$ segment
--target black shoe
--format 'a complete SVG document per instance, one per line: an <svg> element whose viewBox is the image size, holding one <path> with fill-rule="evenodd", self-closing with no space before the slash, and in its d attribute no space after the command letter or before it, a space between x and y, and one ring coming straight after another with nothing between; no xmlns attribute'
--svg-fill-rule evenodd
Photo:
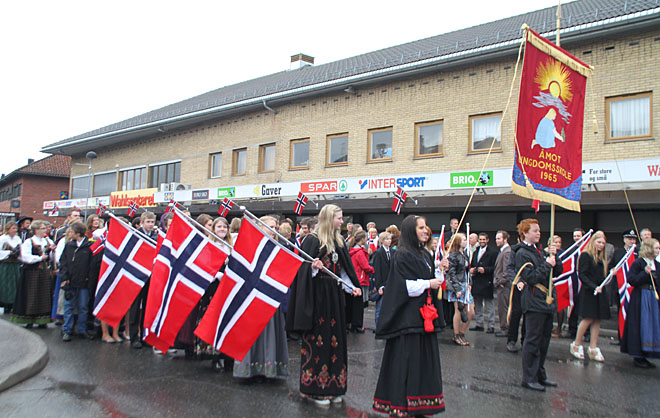
<svg viewBox="0 0 660 418"><path fill-rule="evenodd" d="M131 347L134 349L141 349L143 346L141 342L136 340L136 341L131 342Z"/></svg>
<svg viewBox="0 0 660 418"><path fill-rule="evenodd" d="M542 386L549 387L557 387L557 383L553 381L548 380L546 379L547 380L542 380L539 382Z"/></svg>
<svg viewBox="0 0 660 418"><path fill-rule="evenodd" d="M643 368L655 368L656 366L645 358L635 358L634 360L634 364L636 367Z"/></svg>
<svg viewBox="0 0 660 418"><path fill-rule="evenodd" d="M507 350L508 351L512 353L517 353L519 350L514 341L509 341L506 346Z"/></svg>
<svg viewBox="0 0 660 418"><path fill-rule="evenodd" d="M508 332L504 331L500 331L495 333L495 336L499 338L504 337L508 337Z"/></svg>
<svg viewBox="0 0 660 418"><path fill-rule="evenodd" d="M481 326L477 325L469 329L471 331L484 331L484 328Z"/></svg>
<svg viewBox="0 0 660 418"><path fill-rule="evenodd" d="M522 382L521 386L525 388L534 390L539 391L545 391L545 387L542 385L538 383L533 382L529 383L525 382Z"/></svg>
<svg viewBox="0 0 660 418"><path fill-rule="evenodd" d="M71 335L68 333L63 333L62 337L62 341L66 342L70 342L71 340Z"/></svg>
<svg viewBox="0 0 660 418"><path fill-rule="evenodd" d="M495 329L491 327L492 328L488 328L486 331L487 334L492 334L496 331L493 330Z"/></svg>

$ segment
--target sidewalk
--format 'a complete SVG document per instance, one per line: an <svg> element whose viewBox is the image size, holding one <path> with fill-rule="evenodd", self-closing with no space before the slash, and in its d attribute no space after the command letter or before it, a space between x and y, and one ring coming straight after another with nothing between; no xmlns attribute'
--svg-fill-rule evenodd
<svg viewBox="0 0 660 418"><path fill-rule="evenodd" d="M0 392L5 390L40 372L46 365L48 361L48 350L46 345L38 335L24 328L11 323L8 320L9 315L2 315L0 318Z"/></svg>

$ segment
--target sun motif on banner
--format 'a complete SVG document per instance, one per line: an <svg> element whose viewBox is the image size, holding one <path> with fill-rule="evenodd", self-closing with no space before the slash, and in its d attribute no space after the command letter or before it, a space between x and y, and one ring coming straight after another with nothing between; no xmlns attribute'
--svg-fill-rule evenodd
<svg viewBox="0 0 660 418"><path fill-rule="evenodd" d="M569 71L563 64L556 60L552 59L542 63L538 66L534 80L539 86L541 91L548 91L551 95L564 101L571 101L573 97L573 94L571 90L572 84Z"/></svg>

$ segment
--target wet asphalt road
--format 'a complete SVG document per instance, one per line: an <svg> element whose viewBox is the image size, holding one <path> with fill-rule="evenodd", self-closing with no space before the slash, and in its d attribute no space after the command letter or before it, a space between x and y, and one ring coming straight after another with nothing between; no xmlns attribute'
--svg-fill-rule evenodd
<svg viewBox="0 0 660 418"><path fill-rule="evenodd" d="M355 417L385 416L371 411L371 402L378 375L384 342L375 340L372 333L349 335L349 388L344 405L321 408L300 399L297 375L300 366L299 345L295 342L289 342L291 376L286 380L244 383L226 374L213 371L209 362L188 361L179 356L155 356L150 349L134 350L126 343L109 345L97 341L78 340L65 344L60 339L59 329L51 324L48 329L34 329L50 347L50 362L40 374L0 394L0 417L201 417L212 416L235 417ZM660 416L660 368L647 370L634 368L630 359L603 339L600 345L607 362L600 364L572 360L568 352L569 339L552 340L546 366L549 377L560 385L541 394L521 388L521 355L508 353L505 348L505 339L482 333L467 333L472 346L465 348L452 345L449 331L439 334L446 413L456 417L567 416L643 417Z"/></svg>

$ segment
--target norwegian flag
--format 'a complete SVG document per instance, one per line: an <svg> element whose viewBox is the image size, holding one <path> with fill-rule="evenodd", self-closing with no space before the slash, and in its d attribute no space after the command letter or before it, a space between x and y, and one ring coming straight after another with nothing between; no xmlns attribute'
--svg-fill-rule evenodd
<svg viewBox="0 0 660 418"><path fill-rule="evenodd" d="M233 201L227 198L224 198L219 210L218 209L218 214L223 217L227 217L226 216L233 207L235 204Z"/></svg>
<svg viewBox="0 0 660 418"><path fill-rule="evenodd" d="M379 239L377 234L375 237L371 237L368 241L368 248L372 250L372 252L374 252L378 249L379 245Z"/></svg>
<svg viewBox="0 0 660 418"><path fill-rule="evenodd" d="M130 201L127 213L128 216L132 218L136 213L136 211L141 207L134 201Z"/></svg>
<svg viewBox="0 0 660 418"><path fill-rule="evenodd" d="M395 194L393 203L392 208L393 211L397 213L397 215L400 214L400 210L401 208L404 204L407 198L407 193L399 186L397 187L397 191Z"/></svg>
<svg viewBox="0 0 660 418"><path fill-rule="evenodd" d="M56 203L49 214L49 216L59 216L59 208Z"/></svg>
<svg viewBox="0 0 660 418"><path fill-rule="evenodd" d="M114 327L118 326L150 275L155 255L155 245L145 239L126 224L111 217L109 231L105 240L105 248L96 293L93 312L94 316Z"/></svg>
<svg viewBox="0 0 660 418"><path fill-rule="evenodd" d="M225 273L211 302L195 333L200 338L217 349L239 361L243 359L287 295L288 290L303 260L268 237L251 220L244 218Z"/></svg>
<svg viewBox="0 0 660 418"><path fill-rule="evenodd" d="M177 334L187 317L198 302L224 263L229 253L212 241L186 220L180 211L174 209L174 217L158 252L154 266L146 303L144 324L145 332L144 340L164 353L173 345Z"/></svg>
<svg viewBox="0 0 660 418"><path fill-rule="evenodd" d="M96 211L96 213L99 217L100 216L107 210L107 207L101 203L100 202Z"/></svg>
<svg viewBox="0 0 660 418"><path fill-rule="evenodd" d="M107 234L108 234L107 228L103 228L103 232L101 233L90 247L90 249L93 255L97 255L99 253L104 249L107 238Z"/></svg>
<svg viewBox="0 0 660 418"><path fill-rule="evenodd" d="M627 316L627 310L630 298L633 288L628 282L627 277L629 270L636 258L634 251L629 251L619 263L622 265L616 273L620 304L619 316L618 317L619 335L623 336L624 327Z"/></svg>
<svg viewBox="0 0 660 418"><path fill-rule="evenodd" d="M174 199L170 199L169 203L168 204L168 208L165 212L165 214L169 214L170 212L174 211L174 207L175 208L181 207L179 203L174 201Z"/></svg>
<svg viewBox="0 0 660 418"><path fill-rule="evenodd" d="M552 279L557 293L557 312L569 307L568 314L570 316L573 308L575 299L573 283L578 282L578 288L582 286L579 281L577 265L579 257L591 238L593 231L590 230L578 241L573 244L558 257L563 266L563 270L562 274Z"/></svg>
<svg viewBox="0 0 660 418"><path fill-rule="evenodd" d="M444 249L445 225L442 225L441 233L439 238L435 256L435 264L439 263L444 257ZM442 290L446 290L446 283L444 271L436 267L435 270L435 277L442 280L441 286Z"/></svg>
<svg viewBox="0 0 660 418"><path fill-rule="evenodd" d="M303 209L307 203L308 199L308 197L300 191L296 200L294 211L298 216L301 216Z"/></svg>
<svg viewBox="0 0 660 418"><path fill-rule="evenodd" d="M297 224L296 227L296 237L295 235L296 246L300 247L301 245L301 238L300 229L300 225Z"/></svg>

